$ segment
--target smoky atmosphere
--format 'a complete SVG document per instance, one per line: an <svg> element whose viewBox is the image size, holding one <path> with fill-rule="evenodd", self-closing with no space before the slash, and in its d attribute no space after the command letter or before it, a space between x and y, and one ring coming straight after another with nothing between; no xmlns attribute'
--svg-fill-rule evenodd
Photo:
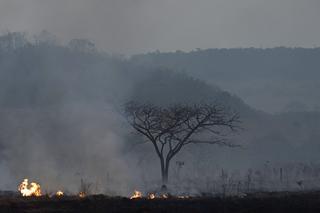
<svg viewBox="0 0 320 213"><path fill-rule="evenodd" d="M320 196L320 59L320 3L316 0L238 0L161 0L56 0L0 0L0 212L235 212L319 212Z"/></svg>

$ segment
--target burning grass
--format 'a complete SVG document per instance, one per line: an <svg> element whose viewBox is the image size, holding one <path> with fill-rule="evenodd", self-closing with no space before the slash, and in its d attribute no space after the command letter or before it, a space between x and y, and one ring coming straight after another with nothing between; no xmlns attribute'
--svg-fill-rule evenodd
<svg viewBox="0 0 320 213"><path fill-rule="evenodd" d="M31 212L35 213L40 212L75 212L79 213L86 212L160 212L190 212L194 213L213 212L257 212L261 213L278 212L288 212L292 213L299 212L320 212L320 192L298 192L292 193L282 192L280 193L262 193L250 194L244 198L236 197L184 197L183 199L174 196L170 196L166 199L157 198L153 199L149 199L149 197L144 197L137 199L133 199L121 197L110 197L103 195L93 195L82 198L78 196L64 196L60 198L47 196L33 197L23 197L18 195L12 197L0 196L0 213L15 212Z"/></svg>
<svg viewBox="0 0 320 213"><path fill-rule="evenodd" d="M73 195L66 195L63 191L59 190L51 195L41 193L41 187L39 183L29 183L27 178L18 187L20 193L10 193L0 196L0 213L15 212L30 212L34 213L41 212L75 212L79 213L84 212L187 212L195 213L200 212L257 212L261 213L268 212L320 212L320 191L312 192L291 192L263 193L254 193L243 196L203 196L193 197L186 195L173 195L163 192L155 192L143 193L135 189L131 197L111 197L104 195L91 195L83 192Z"/></svg>
<svg viewBox="0 0 320 213"><path fill-rule="evenodd" d="M40 184L33 182L32 181L29 185L28 179L24 179L22 183L19 185L18 190L21 194L22 196L26 197L33 196L38 197L42 195L41 192L41 188Z"/></svg>
<svg viewBox="0 0 320 213"><path fill-rule="evenodd" d="M64 196L64 191L63 193L60 189L59 191L57 191L55 195L58 197L60 197Z"/></svg>
<svg viewBox="0 0 320 213"><path fill-rule="evenodd" d="M29 185L29 181L28 179L24 179L20 185L18 186L18 190L23 197L44 197L41 192L41 188L40 184L33 182L32 181ZM129 197L131 200L138 199L147 199L151 200L156 199L165 199L169 198L169 194L167 193L149 193L145 196L144 197L143 193L137 190L134 190L133 194ZM81 178L81 184L80 191L77 196L80 198L84 198L90 195L90 185L86 184ZM46 194L45 197L56 197L60 198L65 196L64 192L60 190L59 189L56 193ZM177 196L176 198L182 199L187 198L184 196Z"/></svg>

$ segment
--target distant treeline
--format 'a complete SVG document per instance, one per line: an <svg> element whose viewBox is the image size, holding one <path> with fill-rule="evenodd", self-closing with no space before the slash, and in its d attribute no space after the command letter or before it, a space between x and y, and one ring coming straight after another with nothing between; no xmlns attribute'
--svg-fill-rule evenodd
<svg viewBox="0 0 320 213"><path fill-rule="evenodd" d="M132 57L133 61L139 64L147 64L150 66L160 66L182 71L187 73L200 79L205 79L207 82L218 85L238 95L249 103L260 109L273 112L296 110L300 111L309 110L319 110L320 102L320 93L316 92L320 90L319 78L320 80L320 48L296 48L278 47L269 49L253 48L223 49L217 49L197 50L189 52L178 51L170 53L155 52L146 54L136 55Z"/></svg>

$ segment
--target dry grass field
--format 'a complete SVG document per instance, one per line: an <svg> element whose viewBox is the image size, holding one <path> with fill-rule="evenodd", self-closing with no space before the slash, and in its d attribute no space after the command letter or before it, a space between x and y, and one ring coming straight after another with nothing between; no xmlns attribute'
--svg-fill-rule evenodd
<svg viewBox="0 0 320 213"><path fill-rule="evenodd" d="M65 213L78 212L76 213L99 212L154 212L158 213L171 212L201 213L206 212L220 212L227 213L242 212L251 213L249 212L269 213L273 212L278 213L282 213L286 212L295 213L301 212L305 213L312 212L320 212L320 192L282 192L280 193L257 193L246 196L242 198L238 197L228 197L224 198L218 197L202 197L183 199L171 197L167 199L156 199L152 200L144 199L139 199L131 200L127 198L119 197L110 197L102 195L96 195L83 198L72 196L65 196L61 198L51 198L44 196L37 198L27 198L16 196L4 196L0 197L0 213L22 212L35 213L45 213L50 212Z"/></svg>

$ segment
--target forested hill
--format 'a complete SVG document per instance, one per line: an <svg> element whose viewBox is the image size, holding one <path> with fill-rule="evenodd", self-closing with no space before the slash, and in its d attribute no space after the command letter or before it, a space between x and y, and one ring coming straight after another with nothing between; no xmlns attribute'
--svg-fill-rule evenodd
<svg viewBox="0 0 320 213"><path fill-rule="evenodd" d="M136 55L131 58L135 63L140 64L159 67L159 66L166 67L176 70L182 70L191 75L200 79L204 79L208 82L219 86L238 95L251 105L269 112L275 112L295 110L302 111L306 111L319 110L320 102L320 93L317 92L320 88L319 78L320 80L320 48L306 49L308 48L291 48L279 47L277 48L264 49L254 48L224 49L215 49L199 50L188 52L177 51L170 53L162 53L158 52Z"/></svg>
<svg viewBox="0 0 320 213"><path fill-rule="evenodd" d="M112 149L106 154L104 149L97 148L83 157L84 149L90 140L90 147L99 147L106 137L112 146L117 147L121 144L128 144L133 141L126 136L128 129L124 129L121 107L125 101L132 99L151 102L158 105L175 102L196 102L210 100L216 100L239 112L241 117L244 131L237 136L236 140L246 146L245 151L235 151L232 155L233 161L223 159L228 155L213 147L215 160L219 159L223 162L245 164L259 163L271 158L278 161L295 160L306 161L317 158L319 147L317 141L319 137L320 117L318 112L289 112L278 115L272 115L257 110L240 97L229 92L228 85L256 86L268 78L264 72L253 74L253 67L272 66L271 58L275 58L278 72L283 72L278 65L283 62L282 67L288 67L290 63L286 63L274 56L272 51L280 58L278 51L284 51L283 55L289 55L290 49L258 50L211 50L186 53L156 53L132 57L131 59L120 58L98 51L90 41L78 39L70 41L68 45L59 45L47 38L31 42L18 33L0 37L0 154L0 161L7 158L8 167L13 168L20 163L19 159L10 157L20 155L21 150L16 147L22 147L31 153L30 159L23 159L28 163L34 163L33 156L40 152L45 154L37 157L36 162L47 162L50 158L57 165L61 164L60 154L65 157L65 162L84 161L91 162L97 155L101 157L101 169L105 166L104 162L113 162L108 158L113 155ZM308 82L312 75L317 82L316 72L309 69L309 75L302 75L298 68L287 74L289 82ZM261 99L265 98L264 93L256 89L249 90L253 95L258 94ZM276 71L272 69L269 81L277 83ZM267 99L270 105L277 104L277 96L273 99ZM66 145L74 151L72 160ZM291 63L309 63L299 61L297 56ZM39 150L34 150L33 145L40 143ZM284 72L278 79L286 79ZM229 69L218 69L219 65ZM311 92L305 99L313 97ZM282 87L292 86L282 83ZM298 50L308 52L317 50ZM53 148L59 154L52 153ZM272 88L265 91L269 94ZM260 55L259 63L256 55ZM252 64L246 65L250 59ZM297 78L300 74L305 77ZM265 54L265 61L261 58ZM110 169L115 165L110 164ZM302 153L301 150L309 150ZM316 65L315 59L312 63ZM88 169L92 169L88 164Z"/></svg>
<svg viewBox="0 0 320 213"><path fill-rule="evenodd" d="M120 105L124 102L131 99L138 99L146 101L151 101L157 104L175 102L198 102L213 99L223 102L242 111L254 111L245 104L241 99L213 85L209 85L205 81L197 79L185 73L161 67L154 67L139 65L121 57L117 57L98 51L90 41L82 39L71 40L67 45L60 45L46 37L34 42L27 39L23 34L13 33L0 37L0 108L41 108L73 103L84 103L94 105L105 104Z"/></svg>

